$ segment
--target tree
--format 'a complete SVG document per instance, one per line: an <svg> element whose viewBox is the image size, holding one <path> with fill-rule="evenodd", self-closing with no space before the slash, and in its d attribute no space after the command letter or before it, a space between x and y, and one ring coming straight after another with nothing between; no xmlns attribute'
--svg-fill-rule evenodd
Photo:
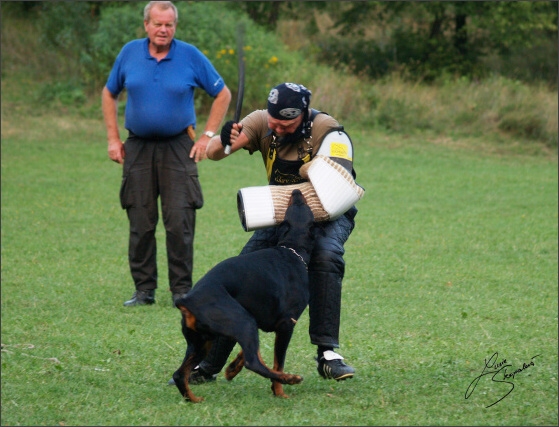
<svg viewBox="0 0 559 427"><path fill-rule="evenodd" d="M331 37L325 44L331 52L322 51L322 57L330 62L336 57L345 57L347 62L362 70L368 68L371 75L378 75L379 69L375 69L375 64L370 64L372 57L377 64L384 64L384 71L397 69L402 66L414 73L420 73L426 78L433 78L444 72L462 75L480 75L485 70L481 59L492 53L504 55L516 50L541 44L543 40L557 41L557 3L550 1L529 2L525 1L476 2L472 1L409 2L405 1L388 2L368 1L364 2L328 2L326 9L335 22L334 27L340 34L339 38ZM387 40L378 40L378 33L384 34ZM341 47L336 49L336 41ZM374 33L371 28L378 28Z"/></svg>

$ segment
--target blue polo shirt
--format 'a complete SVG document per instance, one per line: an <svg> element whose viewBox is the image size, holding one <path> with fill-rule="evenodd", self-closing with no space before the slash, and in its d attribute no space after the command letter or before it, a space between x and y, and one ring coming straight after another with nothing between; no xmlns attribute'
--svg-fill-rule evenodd
<svg viewBox="0 0 559 427"><path fill-rule="evenodd" d="M149 38L130 41L124 46L115 61L106 85L107 89L114 95L119 95L124 88L127 92L127 102L125 112L125 128L141 137L170 136L178 134L190 125L196 126L196 115L194 105L195 88L201 88L214 98L224 87L225 83L212 64L197 47L182 41L173 39L167 56L159 62L149 54Z"/></svg>

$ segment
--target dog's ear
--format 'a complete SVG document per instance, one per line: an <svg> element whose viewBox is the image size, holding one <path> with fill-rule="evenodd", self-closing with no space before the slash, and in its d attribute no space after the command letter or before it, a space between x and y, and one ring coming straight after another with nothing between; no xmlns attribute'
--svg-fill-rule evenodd
<svg viewBox="0 0 559 427"><path fill-rule="evenodd" d="M277 231L278 241L282 241L284 238L289 232L291 228L290 224L289 223L285 218L278 226Z"/></svg>

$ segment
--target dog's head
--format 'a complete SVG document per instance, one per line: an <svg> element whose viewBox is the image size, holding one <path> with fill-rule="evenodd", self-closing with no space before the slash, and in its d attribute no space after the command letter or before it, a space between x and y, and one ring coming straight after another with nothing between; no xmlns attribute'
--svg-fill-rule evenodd
<svg viewBox="0 0 559 427"><path fill-rule="evenodd" d="M307 204L302 192L298 189L294 189L292 193L285 215L284 221L279 225L278 234L278 244L290 247L294 249L306 252L310 255L314 241L312 230L314 226L314 216L312 210Z"/></svg>

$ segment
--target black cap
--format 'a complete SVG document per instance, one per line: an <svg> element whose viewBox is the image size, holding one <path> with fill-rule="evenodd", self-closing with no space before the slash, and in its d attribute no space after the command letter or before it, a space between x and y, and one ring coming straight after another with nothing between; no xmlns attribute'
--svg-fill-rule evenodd
<svg viewBox="0 0 559 427"><path fill-rule="evenodd" d="M310 102L311 93L312 92L302 85L293 83L282 83L271 90L269 94L267 110L270 115L276 119L281 120L292 120L308 110Z"/></svg>

